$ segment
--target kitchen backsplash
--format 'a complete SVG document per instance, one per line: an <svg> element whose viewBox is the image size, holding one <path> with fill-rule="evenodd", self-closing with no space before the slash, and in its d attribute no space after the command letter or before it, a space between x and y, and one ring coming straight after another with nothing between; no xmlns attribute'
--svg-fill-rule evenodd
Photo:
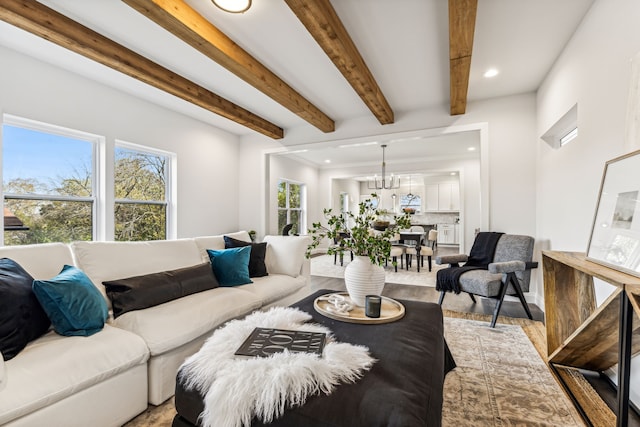
<svg viewBox="0 0 640 427"><path fill-rule="evenodd" d="M412 224L453 224L458 222L459 217L459 213L426 213L424 214L416 214L412 216Z"/></svg>

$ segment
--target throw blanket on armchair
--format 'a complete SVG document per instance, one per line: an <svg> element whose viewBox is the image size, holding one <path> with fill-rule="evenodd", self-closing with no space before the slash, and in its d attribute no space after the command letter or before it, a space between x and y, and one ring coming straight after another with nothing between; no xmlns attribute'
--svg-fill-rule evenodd
<svg viewBox="0 0 640 427"><path fill-rule="evenodd" d="M182 381L187 389L198 389L204 396L204 410L200 417L202 427L231 427L250 426L253 418L257 417L267 423L282 415L286 407L303 405L308 396L320 393L330 394L339 383L356 382L375 362L366 347L337 342L329 338L325 345L322 358L314 354L283 352L264 358L260 357L250 358L234 356L236 350L256 327L275 328L316 332L324 332L330 337L331 331L321 325L305 323L312 319L309 314L296 308L284 307L275 307L265 312L255 312L244 319L231 321L217 331L206 341L201 350L186 360L180 369Z"/></svg>
<svg viewBox="0 0 640 427"><path fill-rule="evenodd" d="M453 291L458 295L461 291L459 281L462 274L468 271L476 269L487 269L489 264L493 261L493 259L498 241L504 233L494 232L479 232L471 249L469 257L464 266L453 266L449 268L439 270L437 273L436 291Z"/></svg>

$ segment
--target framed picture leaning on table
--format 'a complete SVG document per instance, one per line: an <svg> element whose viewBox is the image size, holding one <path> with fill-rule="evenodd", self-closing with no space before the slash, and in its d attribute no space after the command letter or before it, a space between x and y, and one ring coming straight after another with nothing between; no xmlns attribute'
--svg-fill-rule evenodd
<svg viewBox="0 0 640 427"><path fill-rule="evenodd" d="M640 150L613 159L606 162L599 193L597 205L586 255L589 260L606 265L612 268L640 277Z"/></svg>

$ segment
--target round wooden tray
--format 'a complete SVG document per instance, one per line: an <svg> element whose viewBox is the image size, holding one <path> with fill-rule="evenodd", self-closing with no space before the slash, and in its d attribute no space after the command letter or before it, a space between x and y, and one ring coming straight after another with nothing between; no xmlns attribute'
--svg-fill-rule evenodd
<svg viewBox="0 0 640 427"><path fill-rule="evenodd" d="M389 323L401 319L405 313L405 309L404 305L397 301L387 297L382 296L381 311L379 318L371 318L366 316L364 307L355 306L353 310L346 315L331 312L326 309L327 305L331 304L327 301L320 298L325 298L330 294L326 294L315 299L314 303L314 307L317 312L327 317L344 322L366 324L378 324ZM349 296L347 292L336 292L350 301Z"/></svg>

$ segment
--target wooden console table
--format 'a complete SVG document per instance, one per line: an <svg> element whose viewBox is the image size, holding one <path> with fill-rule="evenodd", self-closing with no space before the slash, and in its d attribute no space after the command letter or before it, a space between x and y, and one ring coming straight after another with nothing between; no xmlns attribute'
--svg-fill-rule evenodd
<svg viewBox="0 0 640 427"><path fill-rule="evenodd" d="M612 425L614 417L617 426L626 426L628 422L630 373L631 356L640 353L640 340L633 340L634 336L640 336L640 278L613 269L587 260L584 253L549 251L542 251L543 259L548 363L553 368L587 418L595 425ZM567 369L574 368L602 372L618 363L618 416L601 417L599 421L593 420L586 401L582 400L576 389L580 385L572 381ZM615 290L600 306L596 308L594 277L615 286Z"/></svg>

